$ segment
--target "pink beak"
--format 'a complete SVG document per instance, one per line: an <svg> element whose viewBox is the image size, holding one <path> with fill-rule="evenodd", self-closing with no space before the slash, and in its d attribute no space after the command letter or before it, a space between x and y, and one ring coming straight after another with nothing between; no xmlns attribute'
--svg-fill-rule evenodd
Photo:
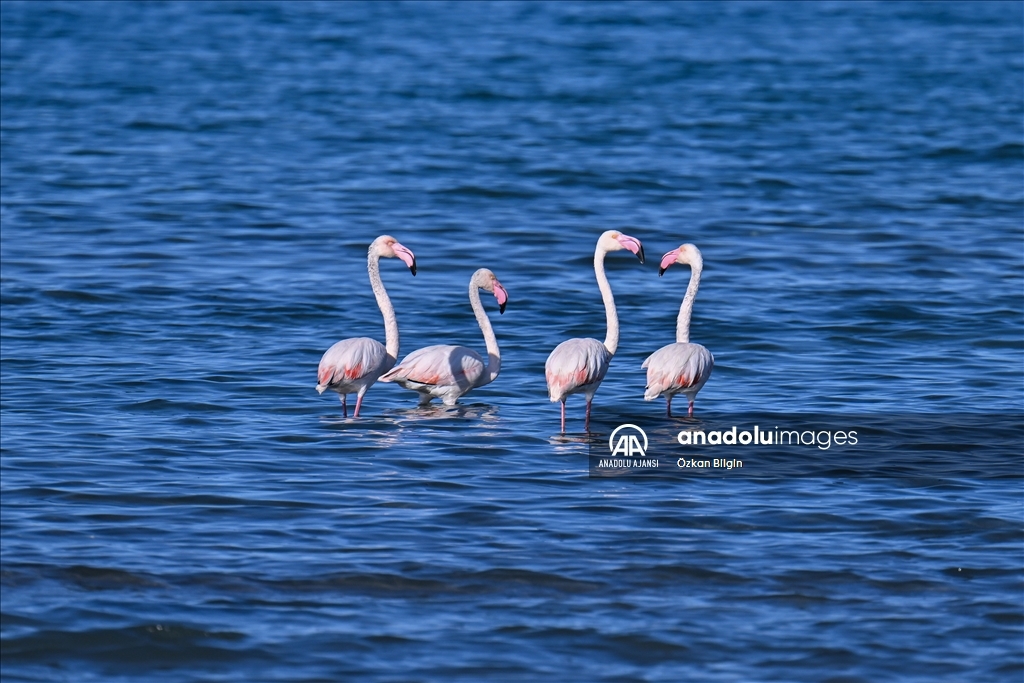
<svg viewBox="0 0 1024 683"><path fill-rule="evenodd" d="M499 313L503 314L508 300L508 296L507 292L500 283L495 282L494 287L494 295L499 305Z"/></svg>
<svg viewBox="0 0 1024 683"><path fill-rule="evenodd" d="M415 257L412 251L397 242L396 242L391 246L396 256L402 260L410 269L413 276L415 276L417 271Z"/></svg>
<svg viewBox="0 0 1024 683"><path fill-rule="evenodd" d="M642 265L645 262L643 248L641 242L635 238L624 234L620 234L617 240L625 249L638 256L638 257Z"/></svg>
<svg viewBox="0 0 1024 683"><path fill-rule="evenodd" d="M677 248L665 254L662 259L659 270L659 278L671 265L675 264L679 254L679 249Z"/></svg>

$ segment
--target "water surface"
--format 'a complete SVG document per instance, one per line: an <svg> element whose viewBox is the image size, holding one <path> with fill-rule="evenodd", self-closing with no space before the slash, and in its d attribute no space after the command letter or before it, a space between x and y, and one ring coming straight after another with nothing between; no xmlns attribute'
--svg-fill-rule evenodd
<svg viewBox="0 0 1024 683"><path fill-rule="evenodd" d="M688 272L680 266L657 278L659 255L688 241L699 245L706 263L691 334L717 358L692 424L728 423L761 412L849 419L975 414L983 421L1023 409L1024 14L1019 3L64 3L2 2L0 166L2 387L2 674L5 681L290 680L1008 681L1022 674L1022 476L951 476L919 485L897 477L589 478L582 398L569 399L570 435L561 438L542 374L548 352L569 336L604 337L604 315L590 263L598 234L616 228L644 241L647 264L620 252L607 261L622 324L622 343L594 405L602 420L662 414L663 402L644 404L642 359L671 340ZM511 295L505 315L485 296L502 350L502 376L452 408L416 409L413 394L380 383L368 393L360 420L343 419L337 397L314 392L319 355L341 337L384 335L365 273L365 246L387 232L417 253L416 278L396 260L381 263L402 331L402 354L432 343L484 346L465 294L473 270L491 267Z"/></svg>

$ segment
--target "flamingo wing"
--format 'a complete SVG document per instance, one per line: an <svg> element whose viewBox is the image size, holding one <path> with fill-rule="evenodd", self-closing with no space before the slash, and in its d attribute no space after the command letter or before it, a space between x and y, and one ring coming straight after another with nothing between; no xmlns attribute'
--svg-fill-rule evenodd
<svg viewBox="0 0 1024 683"><path fill-rule="evenodd" d="M371 338L362 337L347 339L337 342L326 351L321 359L318 370L318 389L321 393L324 389L355 384L367 381L375 381L389 366L387 353L383 344Z"/></svg>
<svg viewBox="0 0 1024 683"><path fill-rule="evenodd" d="M575 338L561 343L550 354L545 365L545 373L551 402L558 401L582 388L601 383L609 367L611 355L602 342L591 338Z"/></svg>
<svg viewBox="0 0 1024 683"><path fill-rule="evenodd" d="M410 384L441 387L454 386L467 390L475 385L484 374L484 362L476 352L466 347L446 345L437 345L419 349L411 353L394 368L379 379L385 382L395 382L403 385Z"/></svg>
<svg viewBox="0 0 1024 683"><path fill-rule="evenodd" d="M695 395L710 377L714 363L713 355L702 345L689 343L675 343L664 346L646 359L641 367L647 369L647 388L645 392L645 400L653 400L660 395L682 393Z"/></svg>

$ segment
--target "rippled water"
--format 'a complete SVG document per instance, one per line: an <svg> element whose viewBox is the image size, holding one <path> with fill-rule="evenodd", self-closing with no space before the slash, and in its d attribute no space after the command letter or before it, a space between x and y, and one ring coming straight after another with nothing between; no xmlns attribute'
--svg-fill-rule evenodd
<svg viewBox="0 0 1024 683"><path fill-rule="evenodd" d="M656 275L658 257L686 240L699 245L706 264L691 335L717 359L689 427L741 421L759 411L847 420L946 415L963 427L1023 410L1024 11L1019 3L434 3L3 3L0 152L2 292L2 673L4 680L835 680L1018 680L1024 670L1023 473L1012 448L995 451L1000 477L959 474L923 483L885 476L589 478L582 398L570 398L568 436L544 390L544 358L564 338L604 335L604 316L591 265L596 236L615 227L644 241L647 265L622 252L607 258L622 324L622 342L593 408L598 422L663 414L664 402L643 403L643 358L671 340L687 269ZM402 354L435 342L484 347L465 294L475 268L492 268L511 295L504 316L486 301L502 350L502 376L452 408L416 409L414 395L389 384L370 389L361 419L343 419L336 396L314 392L318 357L338 338L384 335L365 273L366 244L387 232L417 253L416 278L395 260L381 263L402 331Z"/></svg>

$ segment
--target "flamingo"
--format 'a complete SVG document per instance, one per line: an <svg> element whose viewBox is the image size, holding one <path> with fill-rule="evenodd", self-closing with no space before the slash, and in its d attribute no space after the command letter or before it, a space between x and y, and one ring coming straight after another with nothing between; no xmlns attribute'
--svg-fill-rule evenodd
<svg viewBox="0 0 1024 683"><path fill-rule="evenodd" d="M420 393L419 405L426 405L434 398L441 398L445 405L454 405L460 397L473 389L490 383L499 376L501 362L499 348L491 324L482 304L479 293L480 289L494 294L499 306L499 314L504 313L509 295L491 270L480 267L471 277L469 287L469 297L475 316L484 336L488 357L486 366L478 353L466 347L449 345L436 345L422 348L410 353L400 364L379 378L383 382L394 382L405 388Z"/></svg>
<svg viewBox="0 0 1024 683"><path fill-rule="evenodd" d="M367 267L370 283L385 322L386 346L373 338L359 337L338 341L325 352L319 363L317 391L321 394L327 389L338 392L343 408L343 415L347 418L347 393L357 393L354 417L358 417L364 395L382 374L394 366L399 352L399 331L393 306L380 278L379 258L399 258L408 266L412 275L416 276L416 263L414 253L389 235L380 235L369 245L367 257Z"/></svg>
<svg viewBox="0 0 1024 683"><path fill-rule="evenodd" d="M689 414L692 418L695 397L710 377L714 364L714 357L704 346L689 342L689 330L693 304L699 285L703 264L701 252L692 244L683 244L677 249L670 251L663 256L659 271L659 278L673 264L688 264L691 269L690 280L680 310L677 322L676 343L667 345L650 355L641 366L647 369L647 385L644 397L647 402L664 395L667 402L667 415L671 418L671 400L676 393L683 393L689 400Z"/></svg>
<svg viewBox="0 0 1024 683"><path fill-rule="evenodd" d="M583 393L586 398L585 431L589 432L589 424L592 400L606 373L619 342L619 324L611 288L604 271L604 258L609 251L627 250L638 256L640 263L644 264L644 254L642 244L638 239L614 230L603 232L597 242L594 258L594 269L605 307L607 320L606 338L603 343L594 338L575 338L564 341L551 352L545 364L545 372L550 400L561 402L561 432L565 433L565 417L566 399L570 394Z"/></svg>

